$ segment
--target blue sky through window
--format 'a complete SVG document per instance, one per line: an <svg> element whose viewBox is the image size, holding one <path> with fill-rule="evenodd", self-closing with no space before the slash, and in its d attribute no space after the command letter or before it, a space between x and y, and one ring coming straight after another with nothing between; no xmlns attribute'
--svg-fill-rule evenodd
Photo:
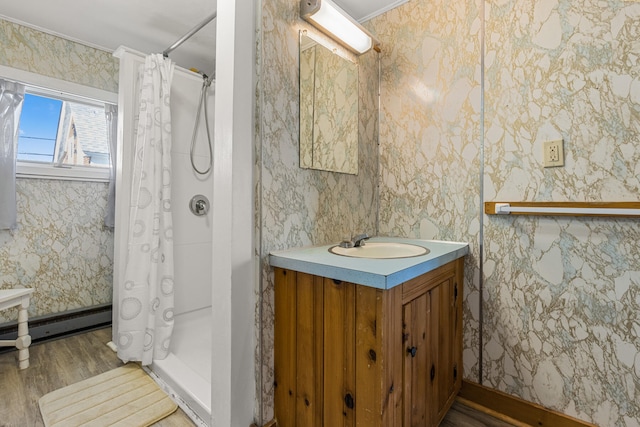
<svg viewBox="0 0 640 427"><path fill-rule="evenodd" d="M26 93L24 98L19 127L18 152L17 159L27 161L52 162L55 148L56 138L62 105L62 101L45 97L30 94Z"/></svg>

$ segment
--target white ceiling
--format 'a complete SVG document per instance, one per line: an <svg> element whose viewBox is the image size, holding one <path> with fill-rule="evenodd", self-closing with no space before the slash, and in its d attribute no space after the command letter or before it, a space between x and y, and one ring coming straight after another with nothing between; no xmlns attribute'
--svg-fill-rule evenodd
<svg viewBox="0 0 640 427"><path fill-rule="evenodd" d="M364 22L376 16L394 8L409 1L410 0L332 0L359 22Z"/></svg>
<svg viewBox="0 0 640 427"><path fill-rule="evenodd" d="M187 2L175 0L59 0L34 2L27 0L0 0L0 17L15 22L26 25L95 47L111 51L122 45L145 53L162 52L210 15L216 11L217 0L191 0ZM214 20L169 55L179 65L186 68L196 68L210 75L214 72L215 40L215 22ZM357 20L363 21L399 5L409 0L333 0Z"/></svg>

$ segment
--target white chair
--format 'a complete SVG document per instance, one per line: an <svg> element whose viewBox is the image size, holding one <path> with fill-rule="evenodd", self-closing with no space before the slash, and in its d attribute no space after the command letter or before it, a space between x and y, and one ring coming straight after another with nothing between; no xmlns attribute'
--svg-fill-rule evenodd
<svg viewBox="0 0 640 427"><path fill-rule="evenodd" d="M0 310L2 310L19 305L18 320L18 335L16 340L0 340L0 346L15 346L18 350L18 361L20 369L25 369L29 367L29 347L31 343L31 338L28 332L28 311L30 296L34 290L31 288L24 289L8 289L0 290Z"/></svg>

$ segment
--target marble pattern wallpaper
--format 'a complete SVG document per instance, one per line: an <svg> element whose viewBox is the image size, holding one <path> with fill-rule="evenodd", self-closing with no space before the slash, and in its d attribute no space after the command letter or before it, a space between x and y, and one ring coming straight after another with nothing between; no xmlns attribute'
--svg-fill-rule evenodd
<svg viewBox="0 0 640 427"><path fill-rule="evenodd" d="M300 52L300 112L300 162L302 167L338 172L358 174L358 65L350 59L345 58L316 43Z"/></svg>
<svg viewBox="0 0 640 427"><path fill-rule="evenodd" d="M96 182L61 181L37 179L17 179L17 200L18 228L12 232L0 230L0 288L28 287L35 289L31 298L29 312L30 316L39 316L111 302L112 286L113 233L103 229L103 217L107 198L106 183ZM0 311L0 323L16 320L17 310Z"/></svg>
<svg viewBox="0 0 640 427"><path fill-rule="evenodd" d="M465 315L465 378L562 412L604 426L640 426L640 330L639 313L640 259L638 221L626 219L512 218L481 216L482 200L637 201L640 193L640 41L640 4L554 1L530 2L517 0L479 3L440 4L436 2L412 1L371 21L371 26L387 48L382 54L380 234L470 241L472 253L468 261ZM563 139L566 166L546 169L542 168L542 142ZM480 51L482 20L486 26L483 58ZM483 295L478 295L479 271L483 271ZM482 325L478 316L481 303L484 315Z"/></svg>
<svg viewBox="0 0 640 427"><path fill-rule="evenodd" d="M470 0L455 2L412 0L365 23L381 42L381 113L378 121L377 94L370 83L378 80L378 55L372 52L359 58L359 147L358 176L299 168L298 31L316 31L299 19L298 0L262 0L258 37L258 103L256 137L256 220L261 264L258 318L260 419L268 421L273 415L273 278L267 255L272 250L336 241L357 232L470 242L471 250L466 269L464 356L465 378L602 426L640 427L640 222L629 219L592 219L483 216L482 201L593 201L638 200L640 181L640 3L631 1L555 0ZM0 232L0 287L35 286L30 315L36 316L110 302L113 238L101 223L107 184L49 180L18 179L18 230ZM117 61L109 54L0 19L0 64L110 91L117 91ZM566 166L544 169L541 163L543 141L563 139ZM0 323L13 320L9 312L0 314Z"/></svg>
<svg viewBox="0 0 640 427"><path fill-rule="evenodd" d="M378 234L470 242L471 250L466 270L464 358L466 379L602 426L640 427L640 224L634 219L543 217L499 217L483 215L483 201L638 201L640 187L640 3L554 0L537 1L515 0L449 2L412 0L365 23L382 43L380 150L378 183L364 188L379 205ZM296 169L295 124L285 119L296 115L296 1L264 1L262 25L262 146L258 143L261 173L263 256L274 249L328 241L340 237L321 233L324 215L316 212L323 176L338 184L337 175L313 175ZM263 405L267 421L271 405L270 385L272 362L269 358L272 287L268 262L264 262L264 324ZM565 167L542 168L542 142L563 139ZM334 224L344 227L353 223L357 210L338 211L352 216Z"/></svg>
<svg viewBox="0 0 640 427"><path fill-rule="evenodd" d="M18 178L17 185L18 228L12 231L0 230L0 288L23 287L35 287L29 310L30 316L40 316L111 302L112 286L113 232L102 227L108 189L107 183ZM0 64L11 67L105 90L117 92L118 63L111 54L0 19ZM0 323L16 320L17 310L8 310L0 314Z"/></svg>
<svg viewBox="0 0 640 427"><path fill-rule="evenodd" d="M484 195L486 201L639 201L640 191L640 3L554 0L537 1L511 0L486 3L485 108L485 160ZM507 218L485 216L484 239L485 250L483 380L485 385L602 426L640 426L640 224L639 220L548 217ZM542 142L563 139L566 166L545 169L542 165Z"/></svg>
<svg viewBox="0 0 640 427"><path fill-rule="evenodd" d="M377 89L370 83L378 80L378 54L371 52L359 57L359 148L358 175L354 175L299 168L299 57L298 34L301 29L317 32L299 18L299 0L263 0L259 34L258 69L260 93L256 143L257 175L257 223L260 240L261 273L262 279L258 301L263 301L257 312L261 313L260 348L257 353L256 367L260 368L257 394L261 396L262 408L257 408L258 418L268 422L273 416L273 276L268 257L269 251L315 244L326 244L360 232L376 235L377 200L378 134ZM320 39L321 34L313 34Z"/></svg>
<svg viewBox="0 0 640 427"><path fill-rule="evenodd" d="M0 19L0 64L10 67L27 71L108 91L118 93L118 63L109 52L103 51L74 42L24 26Z"/></svg>
<svg viewBox="0 0 640 427"><path fill-rule="evenodd" d="M465 378L477 381L479 357L479 285L480 184L481 140L480 4L472 1L453 2L412 0L371 20L367 25L382 43L381 61L382 65L380 138L380 206L379 231L381 235L469 242L471 254L466 258L464 301L464 350L463 357Z"/></svg>

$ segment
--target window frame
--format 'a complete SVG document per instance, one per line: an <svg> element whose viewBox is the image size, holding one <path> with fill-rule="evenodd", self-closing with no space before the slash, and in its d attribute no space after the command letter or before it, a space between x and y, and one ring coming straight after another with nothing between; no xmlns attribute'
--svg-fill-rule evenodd
<svg viewBox="0 0 640 427"><path fill-rule="evenodd" d="M25 92L38 96L45 96L63 100L96 105L111 104L118 105L118 93L111 92L34 73L0 65L0 77L15 81L25 85ZM42 163L17 160L16 165L16 178L28 178L85 181L109 182L110 167L95 167L76 165L57 166L52 163ZM116 160L111 156L111 162Z"/></svg>

